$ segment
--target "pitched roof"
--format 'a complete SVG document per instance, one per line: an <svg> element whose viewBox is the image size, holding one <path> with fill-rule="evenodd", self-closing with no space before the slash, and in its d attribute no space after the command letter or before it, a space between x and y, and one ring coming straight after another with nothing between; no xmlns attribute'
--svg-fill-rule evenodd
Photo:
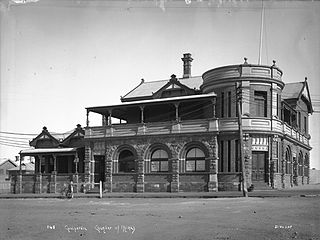
<svg viewBox="0 0 320 240"><path fill-rule="evenodd" d="M282 96L281 94L282 99L296 99L300 97L300 94L303 89L304 85L304 82L296 82L292 83L286 83L282 92Z"/></svg>
<svg viewBox="0 0 320 240"><path fill-rule="evenodd" d="M0 159L0 166L7 162L7 161L11 163L12 165L17 166L17 164L13 161L9 159Z"/></svg>
<svg viewBox="0 0 320 240"><path fill-rule="evenodd" d="M21 150L20 153L21 155L28 156L32 156L34 155L47 153L48 154L55 153L59 154L60 153L65 154L69 153L73 153L77 151L77 148L39 148L37 149Z"/></svg>
<svg viewBox="0 0 320 240"><path fill-rule="evenodd" d="M21 170L29 171L33 171L35 170L35 166L34 163L29 162L27 163L22 163L21 166ZM8 171L18 171L20 170L20 166L18 166L8 169Z"/></svg>
<svg viewBox="0 0 320 240"><path fill-rule="evenodd" d="M142 80L140 84L124 96L122 98L123 102L125 99L138 98L143 98L152 97L154 92L155 93L170 81L170 79L165 79L167 80L162 80L146 82ZM199 89L203 82L203 80L201 76L196 76L198 77L182 78L178 79L179 82L191 89Z"/></svg>
<svg viewBox="0 0 320 240"><path fill-rule="evenodd" d="M307 78L306 78L304 82L299 82L289 83L285 84L285 86L283 90L281 95L281 99L286 100L292 99L296 99L296 100L300 98L304 101L305 101L308 107L308 112L311 113L313 112L312 101L311 103L311 98L308 85Z"/></svg>

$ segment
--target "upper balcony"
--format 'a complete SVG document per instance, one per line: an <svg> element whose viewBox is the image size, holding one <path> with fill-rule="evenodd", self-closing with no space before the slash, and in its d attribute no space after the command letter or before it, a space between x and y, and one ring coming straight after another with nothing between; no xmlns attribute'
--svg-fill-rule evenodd
<svg viewBox="0 0 320 240"><path fill-rule="evenodd" d="M97 127L90 127L86 128L85 133L85 138L89 139L94 138L105 138L135 136L152 135L175 134L191 133L195 133L218 132L218 121L215 119L201 119L199 120L189 120L178 122L173 121L169 122L161 122L138 124L116 124Z"/></svg>
<svg viewBox="0 0 320 240"><path fill-rule="evenodd" d="M236 118L230 118L228 119L208 119L188 120L177 122L173 121L169 122L159 122L139 124L116 124L103 126L89 127L85 128L85 139L114 138L120 137L162 135L196 133L211 133L218 134L218 132L238 132L238 122ZM243 129L244 133L251 133L255 134L257 133L272 134L286 136L304 144L309 146L309 137L308 137L282 121L277 119L253 118L243 118L242 121Z"/></svg>

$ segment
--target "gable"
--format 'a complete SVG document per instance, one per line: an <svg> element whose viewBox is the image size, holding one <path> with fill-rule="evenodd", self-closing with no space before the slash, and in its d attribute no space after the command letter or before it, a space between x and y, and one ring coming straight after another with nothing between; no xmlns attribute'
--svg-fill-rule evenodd
<svg viewBox="0 0 320 240"><path fill-rule="evenodd" d="M281 98L285 101L289 103L293 108L299 108L298 103L301 99L306 105L308 110L308 114L313 112L312 104L307 80L306 78L304 82L302 82L290 83L286 84L282 92Z"/></svg>
<svg viewBox="0 0 320 240"><path fill-rule="evenodd" d="M177 79L175 75L172 75L170 80L161 88L155 93L153 94L153 98L160 98L175 97L180 96L191 95L196 94L196 91L190 88L183 84Z"/></svg>
<svg viewBox="0 0 320 240"><path fill-rule="evenodd" d="M121 102L126 102L142 100L149 100L155 98L157 98L155 94L159 92L160 90L164 90L164 88L168 88L170 89L171 84L167 84L171 81L167 79L166 80L162 80L146 82L147 81L142 80L138 86L137 86L132 90L121 98ZM201 76L196 76L198 77L194 77L177 79L179 82L181 84L190 90L190 89L194 91L194 92L199 91L200 91L200 86L202 85L203 81L203 80ZM178 84L175 84L173 88L182 87Z"/></svg>
<svg viewBox="0 0 320 240"><path fill-rule="evenodd" d="M80 124L78 124L76 129L65 139L62 141L61 145L65 147L83 147L84 145L84 138L85 132L82 128Z"/></svg>
<svg viewBox="0 0 320 240"><path fill-rule="evenodd" d="M46 127L43 127L43 129L41 133L35 138L31 141L30 141L29 145L34 147L37 148L53 148L58 146L59 145L59 141L49 133Z"/></svg>

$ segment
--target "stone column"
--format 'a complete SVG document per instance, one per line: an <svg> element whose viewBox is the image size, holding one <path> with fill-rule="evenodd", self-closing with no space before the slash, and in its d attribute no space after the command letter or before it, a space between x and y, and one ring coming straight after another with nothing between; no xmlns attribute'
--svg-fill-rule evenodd
<svg viewBox="0 0 320 240"><path fill-rule="evenodd" d="M139 158L137 161L137 179L136 188L138 193L143 193L144 191L144 163L143 158Z"/></svg>
<svg viewBox="0 0 320 240"><path fill-rule="evenodd" d="M250 187L252 184L252 153L251 148L252 150L250 135L247 135L244 141L243 140L244 148L243 152L244 158L245 178L247 183L247 187Z"/></svg>
<svg viewBox="0 0 320 240"><path fill-rule="evenodd" d="M107 155L109 154L106 154L105 157L105 177L104 188L106 192L112 192L112 171L113 169L112 158Z"/></svg>
<svg viewBox="0 0 320 240"><path fill-rule="evenodd" d="M20 171L17 177L16 188L16 193L21 194L22 192L22 188L23 190L22 185L22 174Z"/></svg>
<svg viewBox="0 0 320 240"><path fill-rule="evenodd" d="M171 192L179 192L179 159L177 158L173 158L171 159L172 171L171 188Z"/></svg>
<svg viewBox="0 0 320 240"><path fill-rule="evenodd" d="M218 190L218 155L218 145L217 136L214 136L212 140L209 144L210 149L210 155L212 155L212 157L206 158L206 160L208 163L209 171L208 188L208 192L217 192Z"/></svg>
<svg viewBox="0 0 320 240"><path fill-rule="evenodd" d="M92 156L92 149L89 142L89 144L86 144L85 149L85 157L84 161L85 173L85 183L91 183L91 178L92 170L91 166Z"/></svg>
<svg viewBox="0 0 320 240"><path fill-rule="evenodd" d="M218 185L217 168L217 159L215 159L211 157L207 158L206 159L206 160L209 164L209 171L208 188L208 192L217 192L218 190Z"/></svg>
<svg viewBox="0 0 320 240"><path fill-rule="evenodd" d="M42 193L42 175L43 174L40 173L36 174L35 189L35 193L40 194Z"/></svg>
<svg viewBox="0 0 320 240"><path fill-rule="evenodd" d="M281 147L282 156L281 163L282 171L281 180L282 184L282 188L285 188L286 186L285 182L286 166L285 151L286 151L283 139L282 138Z"/></svg>

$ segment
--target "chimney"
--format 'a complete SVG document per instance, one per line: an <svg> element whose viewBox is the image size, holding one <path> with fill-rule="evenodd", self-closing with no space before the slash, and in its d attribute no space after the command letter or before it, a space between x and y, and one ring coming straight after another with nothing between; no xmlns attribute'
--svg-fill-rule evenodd
<svg viewBox="0 0 320 240"><path fill-rule="evenodd" d="M192 58L190 53L185 53L184 55L183 53L183 58L181 58L183 62L183 78L190 78L191 76L191 63L193 60L193 58Z"/></svg>

